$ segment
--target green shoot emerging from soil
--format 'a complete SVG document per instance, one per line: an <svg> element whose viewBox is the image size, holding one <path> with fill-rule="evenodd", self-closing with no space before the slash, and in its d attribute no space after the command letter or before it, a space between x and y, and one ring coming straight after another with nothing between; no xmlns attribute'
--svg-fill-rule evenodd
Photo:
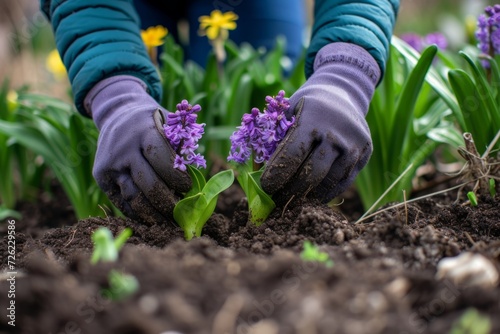
<svg viewBox="0 0 500 334"><path fill-rule="evenodd" d="M490 319L486 316L482 316L475 308L470 308L463 313L463 314L454 325L450 331L450 334L487 334L491 332L491 323Z"/></svg>
<svg viewBox="0 0 500 334"><path fill-rule="evenodd" d="M307 261L312 261L319 262L325 264L326 267L332 267L334 263L326 252L321 252L318 247L310 242L311 241L305 240L303 246L303 250L300 255L302 260Z"/></svg>
<svg viewBox="0 0 500 334"><path fill-rule="evenodd" d="M472 191L469 191L467 194L467 196L472 206L477 206L478 204L477 198L476 194Z"/></svg>
<svg viewBox="0 0 500 334"><path fill-rule="evenodd" d="M109 288L102 291L101 294L113 300L121 300L131 295L138 290L139 284L137 280L134 276L123 273L116 270L111 270L108 275L108 280Z"/></svg>
<svg viewBox="0 0 500 334"><path fill-rule="evenodd" d="M94 245L94 250L91 259L91 263L95 264L99 262L113 262L117 260L119 251L123 246L128 239L132 234L132 230L129 228L125 228L114 240L111 232L108 228L104 227L100 227L92 234L92 238Z"/></svg>

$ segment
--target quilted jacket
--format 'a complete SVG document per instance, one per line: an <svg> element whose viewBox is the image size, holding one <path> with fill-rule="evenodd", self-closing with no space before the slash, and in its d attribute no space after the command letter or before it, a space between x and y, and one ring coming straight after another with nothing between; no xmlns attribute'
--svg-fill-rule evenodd
<svg viewBox="0 0 500 334"><path fill-rule="evenodd" d="M114 75L125 74L136 76L147 84L149 92L157 101L161 100L161 84L157 71L151 62L141 40L139 26L140 22L131 0L41 0L41 8L53 25L57 48L67 69L73 91L76 108L85 115L83 101L88 91L101 80ZM399 0L369 0L357 1L335 0L316 0L314 8L314 21L310 44L308 48L305 71L307 76L311 75L315 55L324 45L339 41L353 43L365 48L375 59L383 72L387 60L390 41L399 5Z"/></svg>

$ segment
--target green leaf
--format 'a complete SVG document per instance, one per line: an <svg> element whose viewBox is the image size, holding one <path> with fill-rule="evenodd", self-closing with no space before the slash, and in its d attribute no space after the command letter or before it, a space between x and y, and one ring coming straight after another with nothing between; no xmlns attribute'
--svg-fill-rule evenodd
<svg viewBox="0 0 500 334"><path fill-rule="evenodd" d="M485 115L481 111L486 108L483 101L480 96L475 84L470 76L462 70L458 69L459 70L451 70L448 75L450 83L457 97L466 126L462 130L473 134L477 147L480 153L483 153L489 143L488 134L485 130L489 125L484 119Z"/></svg>
<svg viewBox="0 0 500 334"><path fill-rule="evenodd" d="M247 187L245 192L247 196L250 217L250 221L256 226L260 226L267 218L276 206L274 202L270 196L262 190L260 183L260 179L263 172L263 168L261 170L253 172L248 173L247 183L246 185Z"/></svg>
<svg viewBox="0 0 500 334"><path fill-rule="evenodd" d="M431 128L427 133L427 137L438 143L444 143L452 146L453 147L457 148L463 145L463 138L461 132L459 131L450 124L449 126L445 127Z"/></svg>
<svg viewBox="0 0 500 334"><path fill-rule="evenodd" d="M174 219L184 231L186 240L190 240L195 236L201 236L202 229L206 222L212 214L216 204L219 193L231 186L234 180L234 174L232 170L226 170L218 173L210 178L206 183L200 192L185 198L179 201L174 208Z"/></svg>
<svg viewBox="0 0 500 334"><path fill-rule="evenodd" d="M425 80L433 87L436 92L446 103L453 112L457 120L462 128L466 125L464 120L455 96L452 91L448 88L447 84L435 70L431 68ZM415 64L419 61L419 54L411 47L403 41L394 35L391 40L392 46L396 48L405 58L408 62Z"/></svg>
<svg viewBox="0 0 500 334"><path fill-rule="evenodd" d="M392 131L391 141L389 151L398 154L402 151L409 129L412 125L413 113L414 107L425 79L425 77L431 65L437 50L437 46L432 45L425 50L414 68L405 84L396 108L394 122L390 128ZM399 163L397 160L393 163Z"/></svg>

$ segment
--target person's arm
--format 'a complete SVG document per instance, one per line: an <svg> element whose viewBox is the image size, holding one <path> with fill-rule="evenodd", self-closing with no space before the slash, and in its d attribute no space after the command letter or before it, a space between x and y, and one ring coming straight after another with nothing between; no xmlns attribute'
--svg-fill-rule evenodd
<svg viewBox="0 0 500 334"><path fill-rule="evenodd" d="M306 74L308 79L290 98L290 112L295 114L297 120L266 166L261 180L263 188L279 203L286 203L293 198L298 198L305 195L327 202L345 190L369 160L372 150L372 143L368 126L365 119L376 86L380 81L384 71L399 2L394 0L368 0L362 1L316 0L315 9L315 20L306 61Z"/></svg>
<svg viewBox="0 0 500 334"><path fill-rule="evenodd" d="M173 209L180 195L191 188L191 180L188 174L174 167L175 153L165 136L162 126L168 112L160 106L161 90L160 80L156 69L150 59L140 36L139 21L131 0L41 0L42 8L52 22L57 46L68 72L73 89L76 107L83 114L91 117L99 130L99 135L93 169L93 175L100 187L114 204L128 217L137 219L149 224L161 223L172 219Z"/></svg>
<svg viewBox="0 0 500 334"><path fill-rule="evenodd" d="M57 48L67 69L73 91L76 108L83 114L87 114L83 102L88 92L99 82L109 77L120 75L130 75L138 78L147 85L147 92L158 102L161 98L161 90L160 79L154 66L150 60L140 36L139 19L134 9L132 0L114 0L110 1L94 0L41 0L41 8L51 22L53 27Z"/></svg>
<svg viewBox="0 0 500 334"><path fill-rule="evenodd" d="M386 64L390 42L399 6L399 0L371 0L357 1L335 0L316 0L314 8L314 22L310 44L307 51L306 66L306 74L308 78L314 71L313 66L316 55L320 49L331 43L342 42L353 44L363 48L374 58L383 74Z"/></svg>

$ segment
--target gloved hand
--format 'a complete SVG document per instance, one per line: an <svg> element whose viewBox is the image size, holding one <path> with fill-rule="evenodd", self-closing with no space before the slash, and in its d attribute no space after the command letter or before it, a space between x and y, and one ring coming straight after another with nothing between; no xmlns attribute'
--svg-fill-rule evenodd
<svg viewBox="0 0 500 334"><path fill-rule="evenodd" d="M261 179L263 189L279 203L285 203L293 197L307 196L328 202L347 188L354 180L357 174L367 163L372 151L370 132L365 119L375 87L380 77L380 68L371 55L365 50L357 45L345 43L331 43L320 49L315 58L313 75L290 97L289 119L294 113L296 117L295 123L268 162Z"/></svg>
<svg viewBox="0 0 500 334"><path fill-rule="evenodd" d="M86 109L100 131L97 150L93 170L93 174L98 184L114 204L127 216L151 224L164 221L172 216L173 209L178 198L175 192L187 192L191 186L191 179L187 173L173 168L175 153L165 137L163 127L166 111L147 93L145 84L139 79L133 76L119 75L101 81L87 94L84 103Z"/></svg>

